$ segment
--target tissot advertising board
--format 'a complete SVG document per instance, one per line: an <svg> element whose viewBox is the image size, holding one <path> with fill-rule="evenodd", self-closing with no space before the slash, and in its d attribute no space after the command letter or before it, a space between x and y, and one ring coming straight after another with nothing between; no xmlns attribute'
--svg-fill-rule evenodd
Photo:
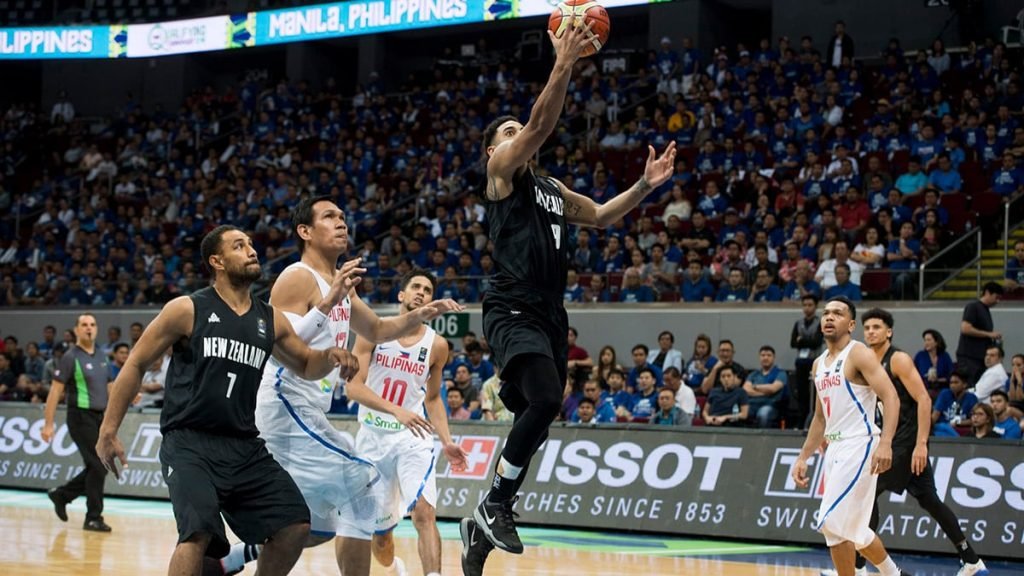
<svg viewBox="0 0 1024 576"><path fill-rule="evenodd" d="M654 428L585 428L556 426L532 463L517 506L522 522L528 523L821 544L824 539L812 529L823 489L823 470L817 457L809 465L810 487L800 490L788 474L802 441L798 435L742 433ZM939 495L957 514L965 532L982 555L1024 558L1024 451L1017 442L933 442L931 454ZM59 413L57 433L52 445L41 442L42 407L0 404L0 486L40 489L64 482L80 470L81 460ZM498 425L452 423L453 436L470 457L467 471L455 473L441 457L437 462L438 516L451 518L469 515L489 485L489 478L508 428ZM161 438L156 414L127 414L120 433L130 463L120 482L108 478L108 494L167 498L158 460ZM950 552L950 545L938 525L912 500L891 494L882 499L879 533L891 549ZM335 426L351 435L357 432L358 422L347 419L334 421Z"/></svg>

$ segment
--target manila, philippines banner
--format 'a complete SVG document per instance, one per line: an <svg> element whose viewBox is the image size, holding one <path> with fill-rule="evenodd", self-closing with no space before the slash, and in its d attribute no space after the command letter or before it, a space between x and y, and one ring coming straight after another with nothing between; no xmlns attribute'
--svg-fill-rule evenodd
<svg viewBox="0 0 1024 576"><path fill-rule="evenodd" d="M803 438L791 433L751 433L703 429L669 430L653 428L593 428L556 426L530 466L517 508L523 523L819 544L824 540L813 528L825 480L819 457L809 462L810 487L800 490L789 477L789 468L797 455ZM982 555L1023 559L1024 551L1024 451L1018 442L936 441L930 448L938 494L956 512L965 533ZM40 440L44 414L39 406L0 404L0 487L43 489L65 482L81 469L81 459L67 432L63 411L58 413L56 437L51 445ZM489 486L489 478L508 431L506 426L455 422L452 435L469 455L469 468L463 472L452 472L444 458L437 459L438 516L452 518L469 515ZM128 413L120 432L130 465L119 480L107 479L107 494L168 498L158 459L161 440L157 414ZM891 549L952 553L951 545L935 522L910 498L890 494L882 498L879 533ZM349 435L355 434L359 425L354 419L334 419L332 424Z"/></svg>

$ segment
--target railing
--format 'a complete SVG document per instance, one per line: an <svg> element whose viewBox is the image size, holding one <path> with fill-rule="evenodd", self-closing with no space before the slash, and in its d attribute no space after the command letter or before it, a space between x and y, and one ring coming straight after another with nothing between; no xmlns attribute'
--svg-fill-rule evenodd
<svg viewBox="0 0 1024 576"><path fill-rule="evenodd" d="M1008 267L1009 251L1012 247L1008 244L1010 233L1024 225L1024 203L1018 202L1024 197L1023 193L1008 200L1004 205L1004 216L1002 240L1002 246L1003 266L1004 270ZM1015 223L1011 229L1011 222Z"/></svg>
<svg viewBox="0 0 1024 576"><path fill-rule="evenodd" d="M940 288L949 280L956 277L959 273L974 265L977 271L977 286L980 291L981 279L982 231L981 227L976 227L931 258L919 266L918 273L918 279L919 301L922 301ZM930 288L926 287L927 271L936 272L932 279L938 278ZM957 262L966 262L963 266L956 267ZM973 253L973 259L966 258ZM943 267L943 264L951 265Z"/></svg>

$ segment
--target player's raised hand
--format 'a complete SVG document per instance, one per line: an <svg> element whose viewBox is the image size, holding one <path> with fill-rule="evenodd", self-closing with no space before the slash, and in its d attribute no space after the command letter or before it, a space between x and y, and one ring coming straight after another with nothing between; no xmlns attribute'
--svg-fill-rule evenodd
<svg viewBox="0 0 1024 576"><path fill-rule="evenodd" d="M805 488L808 486L809 482L807 475L807 461L802 458L798 458L791 468L791 476L798 487Z"/></svg>
<svg viewBox="0 0 1024 576"><path fill-rule="evenodd" d="M467 460L467 455L461 447L453 443L449 442L443 446L444 453L450 464L451 470L458 472L466 471L468 463Z"/></svg>
<svg viewBox="0 0 1024 576"><path fill-rule="evenodd" d="M123 445L116 434L111 434L105 433L101 430L96 447L97 453L104 467L114 475L118 480L121 476L117 464L118 459L123 469L128 468L125 452Z"/></svg>
<svg viewBox="0 0 1024 576"><path fill-rule="evenodd" d="M340 371L341 378L348 379L355 376L359 370L359 363L357 357L346 350L335 347L328 350L329 354Z"/></svg>
<svg viewBox="0 0 1024 576"><path fill-rule="evenodd" d="M422 306L413 312L421 322L426 322L434 319L443 314L451 312L459 312L464 310L463 306L457 302L451 299L441 299Z"/></svg>
<svg viewBox="0 0 1024 576"><path fill-rule="evenodd" d="M396 407L392 414L395 418L417 437L426 439L432 438L434 430L433 426L424 417L404 408Z"/></svg>
<svg viewBox="0 0 1024 576"><path fill-rule="evenodd" d="M350 292L355 287L361 282L361 275L365 273L366 269L359 266L361 262L361 257L346 261L340 268L335 271L327 299L331 302L337 303L344 299Z"/></svg>
<svg viewBox="0 0 1024 576"><path fill-rule="evenodd" d="M652 189L656 188L668 180L673 173L675 165L676 149L676 143L673 141L668 144L660 157L656 157L656 152L654 147L649 145L649 153L643 177Z"/></svg>
<svg viewBox="0 0 1024 576"><path fill-rule="evenodd" d="M872 458L872 464L871 473L877 475L883 474L885 472L891 467L892 459L892 452L891 445L881 441Z"/></svg>
<svg viewBox="0 0 1024 576"><path fill-rule="evenodd" d="M570 64L576 63L588 46L592 46L595 35L591 30L592 22L584 23L581 17L577 17L575 21L564 30L560 38L548 29L548 34L554 48L557 60Z"/></svg>

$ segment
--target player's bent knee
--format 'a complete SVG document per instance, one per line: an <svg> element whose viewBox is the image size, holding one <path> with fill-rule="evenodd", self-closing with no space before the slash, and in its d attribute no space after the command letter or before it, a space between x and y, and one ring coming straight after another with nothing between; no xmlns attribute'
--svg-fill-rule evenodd
<svg viewBox="0 0 1024 576"><path fill-rule="evenodd" d="M200 546L204 551L212 539L212 533L206 532L196 532L181 540L177 545Z"/></svg>
<svg viewBox="0 0 1024 576"><path fill-rule="evenodd" d="M278 542L282 545L301 547L308 537L311 536L310 531L310 524L304 522L289 525L280 529L271 537L270 541Z"/></svg>
<svg viewBox="0 0 1024 576"><path fill-rule="evenodd" d="M412 510L412 520L414 525L418 530L436 523L436 512L434 507L422 501Z"/></svg>

